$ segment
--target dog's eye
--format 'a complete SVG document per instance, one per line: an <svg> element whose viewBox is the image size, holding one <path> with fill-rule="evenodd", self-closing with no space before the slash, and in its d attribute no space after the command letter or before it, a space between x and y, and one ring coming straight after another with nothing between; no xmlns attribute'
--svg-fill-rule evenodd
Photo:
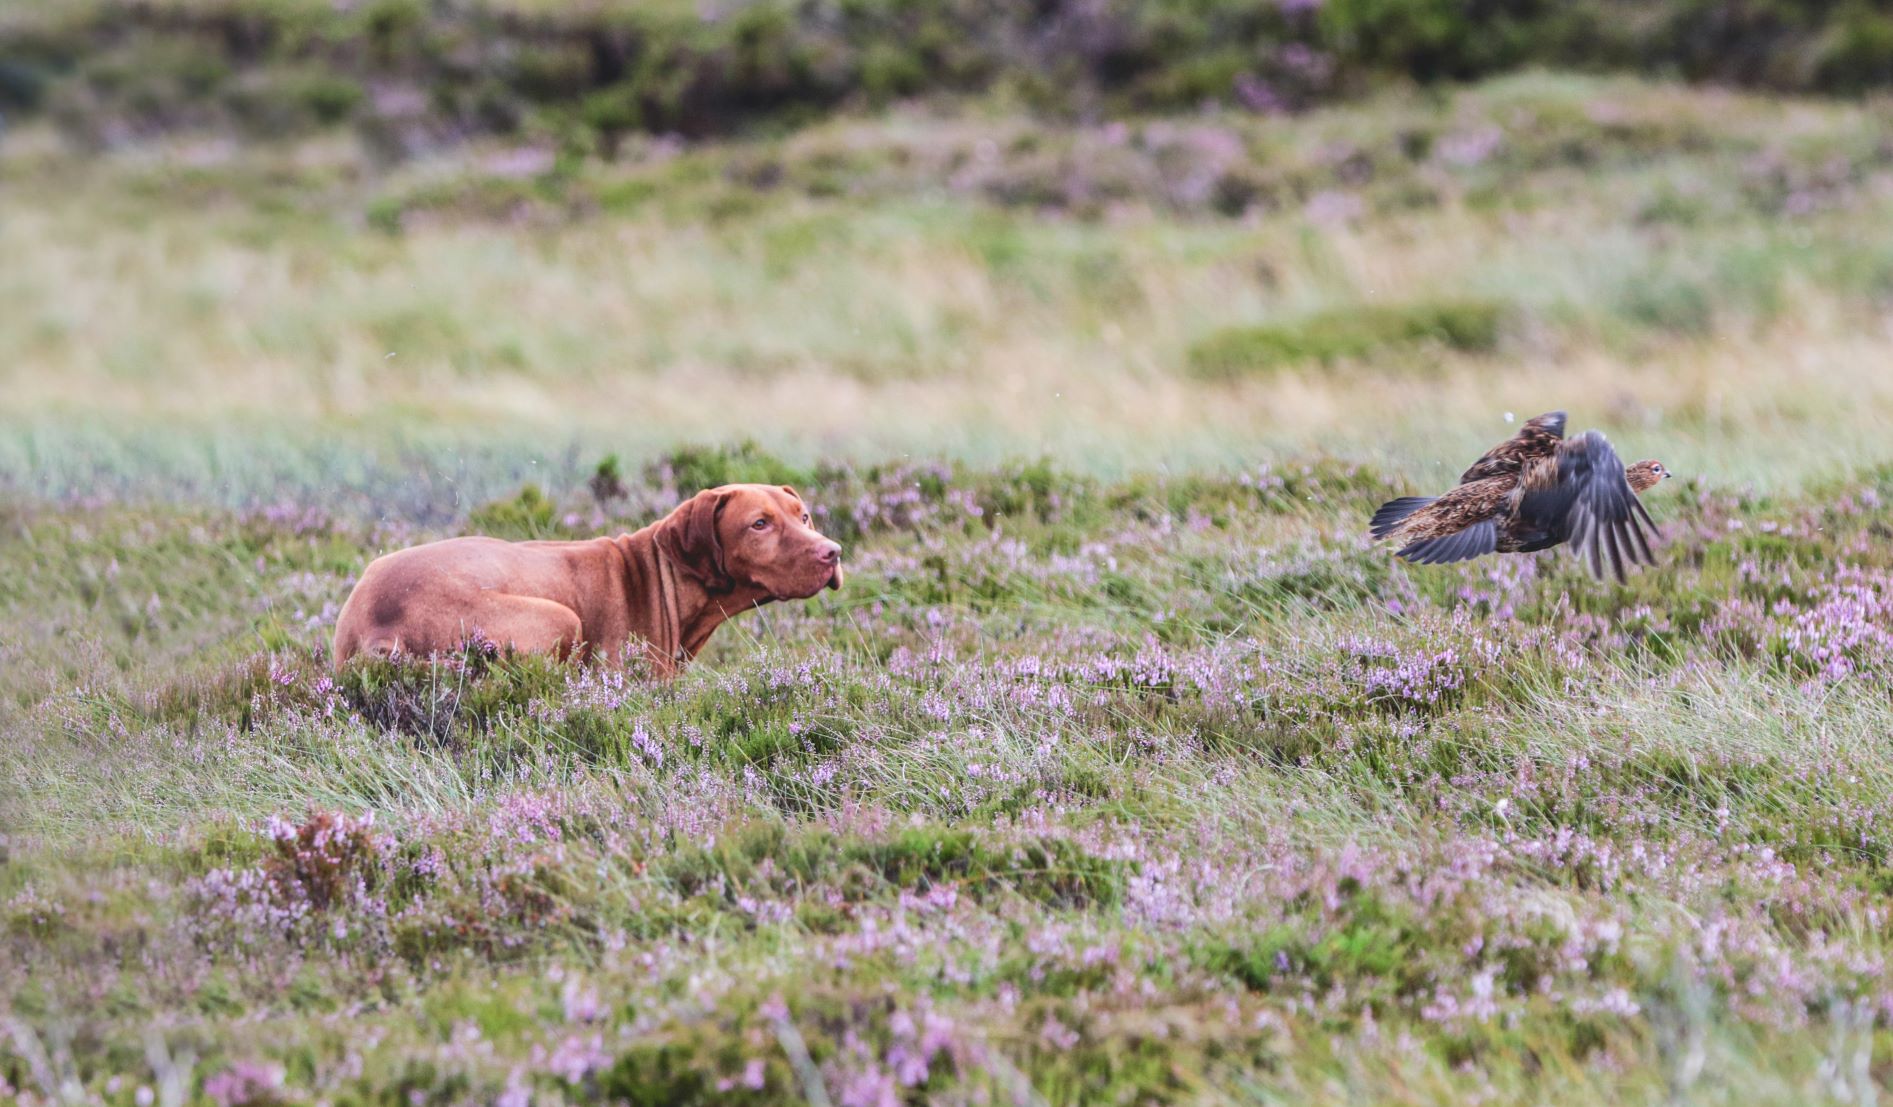
<svg viewBox="0 0 1893 1107"><path fill-rule="evenodd" d="M806 511L802 515L801 520L805 525L809 524L811 520L811 516Z"/></svg>
<svg viewBox="0 0 1893 1107"><path fill-rule="evenodd" d="M752 529L760 531L767 528L769 524L767 517L758 519L752 523Z"/></svg>

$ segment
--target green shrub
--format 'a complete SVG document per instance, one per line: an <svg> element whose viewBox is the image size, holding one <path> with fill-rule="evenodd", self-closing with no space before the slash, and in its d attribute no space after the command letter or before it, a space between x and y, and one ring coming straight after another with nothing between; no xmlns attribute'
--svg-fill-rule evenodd
<svg viewBox="0 0 1893 1107"><path fill-rule="evenodd" d="M1838 91L1861 92L1893 83L1893 18L1865 4L1845 4L1839 24L1829 35L1816 67L1817 78L1824 86Z"/></svg>
<svg viewBox="0 0 1893 1107"><path fill-rule="evenodd" d="M899 829L884 837L837 836L818 828L794 828L766 820L740 827L710 847L681 851L662 866L662 874L687 896L730 885L739 890L761 879L764 867L800 883L837 882L866 899L900 890L926 891L937 886L956 885L971 897L1017 896L1054 907L1110 906L1120 902L1126 880L1135 870L1131 863L1095 857L1066 839L1033 837L1010 841L962 828L935 827Z"/></svg>
<svg viewBox="0 0 1893 1107"><path fill-rule="evenodd" d="M646 481L659 486L669 484L685 497L699 490L737 483L788 484L806 491L813 482L812 472L788 463L764 450L753 441L747 440L733 444L687 445L653 461L646 468Z"/></svg>
<svg viewBox="0 0 1893 1107"><path fill-rule="evenodd" d="M37 107L54 77L47 67L29 62L5 59L0 61L0 108L25 110Z"/></svg>
<svg viewBox="0 0 1893 1107"><path fill-rule="evenodd" d="M634 90L624 86L613 86L590 94L582 102L579 109L579 118L598 135L598 154L606 160L615 160L625 135L641 126L646 118L643 107Z"/></svg>
<svg viewBox="0 0 1893 1107"><path fill-rule="evenodd" d="M0 104L24 108L64 101L66 124L101 134L131 115L144 127L174 129L207 121L156 60L179 45L212 56L200 76L227 72L242 84L280 72L320 73L323 87L287 96L321 124L347 119L360 102L344 88L373 78L426 91L434 120L462 131L507 130L544 115L571 122L608 158L635 131L719 134L807 119L850 101L876 103L916 95L997 94L1050 115L1189 110L1207 103L1297 109L1386 84L1460 82L1527 66L1614 70L1798 90L1858 93L1893 81L1893 20L1865 3L1800 5L1781 0L1657 0L1633 7L1622 0L1333 0L1317 5L1256 4L1247 0L1051 0L1018 6L971 0L810 4L795 0L752 0L714 19L696 17L691 6L617 0L585 5L387 1L357 4L225 0L199 4L100 0L87 4L40 4L0 25ZM136 98L60 96L62 86L88 87L89 58L122 58Z"/></svg>
<svg viewBox="0 0 1893 1107"><path fill-rule="evenodd" d="M234 663L191 674L155 690L144 705L144 713L153 719L171 722L193 731L206 724L208 720L234 718L239 728L247 730L256 722L255 708L268 700L274 689L271 674L274 659L268 654L256 654Z"/></svg>
<svg viewBox="0 0 1893 1107"><path fill-rule="evenodd" d="M623 481L622 467L618 455L614 453L603 457L587 481L587 487L598 504L602 507L609 505L612 501L623 498L627 493Z"/></svg>
<svg viewBox="0 0 1893 1107"><path fill-rule="evenodd" d="M468 532L504 538L522 539L546 537L555 531L557 520L557 505L535 484L528 483L513 497L491 502L473 510L468 517Z"/></svg>
<svg viewBox="0 0 1893 1107"><path fill-rule="evenodd" d="M365 98L362 88L350 79L319 73L305 74L290 86L290 91L319 124L333 124L348 118Z"/></svg>
<svg viewBox="0 0 1893 1107"><path fill-rule="evenodd" d="M512 59L510 79L523 95L532 100L556 102L581 93L590 86L592 63L589 53L581 42L561 42L548 44L530 43L522 44L516 56Z"/></svg>
<svg viewBox="0 0 1893 1107"><path fill-rule="evenodd" d="M1194 376L1210 379L1232 379L1309 362L1328 363L1366 358L1381 352L1431 345L1472 353L1489 352L1498 345L1506 310L1503 304L1479 299L1390 305L1371 305L1326 311L1283 324L1225 328L1197 342L1188 353L1188 366Z"/></svg>
<svg viewBox="0 0 1893 1107"><path fill-rule="evenodd" d="M257 73L230 94L231 107L246 128L257 135L271 137L339 123L350 117L365 97L361 86L351 78L308 67L295 67Z"/></svg>
<svg viewBox="0 0 1893 1107"><path fill-rule="evenodd" d="M1063 906L1116 903L1121 895L1125 864L1091 857L1073 843L1062 839L1034 839L1015 844L988 843L969 831L940 829L908 829L888 839L851 843L843 853L848 859L868 866L895 887L926 889L938 884L968 881L979 883L993 881L1033 900Z"/></svg>
<svg viewBox="0 0 1893 1107"><path fill-rule="evenodd" d="M351 661L337 677L337 689L352 710L377 729L432 739L440 743L464 747L475 737L486 735L500 721L527 714L533 703L557 694L569 672L560 660L546 655L514 655L484 641L469 641L455 653L433 658L404 657L397 659L365 657ZM606 754L609 742L590 712L571 712L561 734L567 748L597 757ZM505 754L499 743L489 743L489 754Z"/></svg>
<svg viewBox="0 0 1893 1107"><path fill-rule="evenodd" d="M876 43L864 52L861 63L861 79L864 90L872 102L879 103L918 92L924 88L928 74L924 63L915 52L890 43L884 44Z"/></svg>
<svg viewBox="0 0 1893 1107"><path fill-rule="evenodd" d="M567 200L561 183L468 174L417 186L393 189L368 201L365 211L367 222L381 232L400 233L410 215L425 214L472 221L516 219L521 213L562 205ZM386 315L387 323L416 324L440 338L440 320L394 310ZM447 348L458 348L462 341L457 334L445 336ZM399 342L410 337L397 329L389 336Z"/></svg>
<svg viewBox="0 0 1893 1107"><path fill-rule="evenodd" d="M1621 317L1638 326L1680 335L1698 336L1707 333L1714 325L1715 297L1703 281L1688 275L1666 272L1644 272L1635 274L1625 281L1617 296L1616 311Z"/></svg>
<svg viewBox="0 0 1893 1107"><path fill-rule="evenodd" d="M600 1091L609 1101L643 1106L709 1104L729 1101L727 1096L714 1093L711 1081L702 1070L700 1059L688 1048L665 1043L642 1043L629 1047L599 1078Z"/></svg>

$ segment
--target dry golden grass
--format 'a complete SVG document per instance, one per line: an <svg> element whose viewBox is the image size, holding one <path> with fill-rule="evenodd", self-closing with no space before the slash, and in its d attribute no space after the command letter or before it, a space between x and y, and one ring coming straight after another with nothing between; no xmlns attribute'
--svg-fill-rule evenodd
<svg viewBox="0 0 1893 1107"><path fill-rule="evenodd" d="M1335 221L1299 209L1229 221L1126 208L1093 220L1045 216L926 193L864 201L770 193L735 216L688 218L669 205L555 223L420 219L396 236L364 227L361 213L387 182L346 142L244 155L203 143L84 161L30 135L12 140L1 225L0 416L230 427L250 420L301 426L495 428L638 451L684 440L751 438L789 454L995 456L1048 453L1089 469L1235 464L1321 450L1442 476L1504 429L1504 416L1558 407L1679 469L1721 482L1787 483L1892 457L1881 430L1893 422L1889 337L1874 282L1823 260L1833 250L1871 251L1891 205L1870 178L1827 209L1790 220L1749 213L1674 223L1650 219L1651 198L1679 188L1719 203L1731 154L1660 150L1587 179L1559 166L1500 178L1500 201L1461 189L1438 205ZM1512 305L1506 340L1493 355L1394 351L1351 364L1292 368L1234 386L1191 379L1185 368L1190 345L1220 327L1294 318L1310 310L1468 294ZM1672 114L1692 134L1722 115L1738 149L1777 129L1787 145L1859 127L1859 112L1653 89L1602 116ZM1360 129L1373 116L1349 109L1270 133L1285 149ZM482 163L472 155L403 171L406 179L450 178ZM858 129L915 143L913 119ZM835 124L827 145L868 142ZM1655 306L1623 305L1645 285ZM958 142L973 122L940 124Z"/></svg>

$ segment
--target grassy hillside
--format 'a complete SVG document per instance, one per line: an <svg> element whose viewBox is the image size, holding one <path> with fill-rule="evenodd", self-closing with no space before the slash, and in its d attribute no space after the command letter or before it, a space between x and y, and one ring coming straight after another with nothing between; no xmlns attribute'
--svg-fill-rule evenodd
<svg viewBox="0 0 1893 1107"><path fill-rule="evenodd" d="M1291 117L1142 97L1135 80L1101 84L1108 114L1015 99L994 80L881 108L847 84L835 115L573 141L554 116L392 151L361 115L248 140L222 93L187 98L213 115L93 143L62 104L113 51L45 69L42 98L0 140L0 1099L32 1103L1787 1103L1870 1101L1889 1081L1893 623L1892 155L1881 106L1532 72L1416 95L1371 91ZM429 667L328 672L324 643L352 579L376 552L449 534L584 535L637 527L695 488L734 479L794 482L849 553L845 590L739 617L677 683L473 654ZM1651 494L1663 563L1622 585L1595 583L1557 554L1420 570L1367 545L1363 521L1384 497L1436 488L1525 416L1555 406L1683 475ZM357 27L406 9L427 29L461 8L213 4L83 5L45 0L0 12L0 34L145 47L262 10L272 31L216 88L247 87L281 64L348 80ZM586 480L608 454L627 487L600 500ZM1796 5L1806 34L1860 12ZM585 17L643 24L659 9L604 6ZM1291 17L1319 27L1361 6L1331 3ZM566 18L551 5L506 15L532 27ZM904 6L835 6L870 23Z"/></svg>
<svg viewBox="0 0 1893 1107"><path fill-rule="evenodd" d="M111 489L257 504L296 490L355 488L452 514L532 479L569 481L605 451L646 456L682 442L751 439L794 459L952 456L985 462L1050 452L1088 471L1230 464L1319 450L1405 472L1424 461L1442 475L1504 427L1498 416L1564 404L1584 423L1648 437L1681 472L1775 488L1884 459L1893 392L1885 371L1890 149L1876 108L1754 99L1630 83L1530 75L1423 102L1393 99L1281 121L1224 115L1064 128L966 111L843 118L778 139L640 146L635 159L565 163L535 146L489 145L382 169L351 139L258 150L200 138L86 158L31 127L0 148L9 212L0 223L0 290L12 322L0 331L0 473L22 490L63 495Z"/></svg>

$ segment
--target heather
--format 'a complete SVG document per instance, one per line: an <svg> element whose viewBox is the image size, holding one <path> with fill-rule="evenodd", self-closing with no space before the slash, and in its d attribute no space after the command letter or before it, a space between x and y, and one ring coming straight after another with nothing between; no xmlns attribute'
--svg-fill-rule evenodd
<svg viewBox="0 0 1893 1107"><path fill-rule="evenodd" d="M1398 567L1362 539L1357 516L1399 483L1355 465L1314 460L1211 477L1096 481L1051 468L829 464L804 475L831 531L848 537L852 580L841 595L756 613L675 684L470 650L430 666L328 671L324 636L360 548L389 537L377 524L308 507L196 514L118 504L22 506L6 549L9 610L34 613L38 638L10 635L5 1077L21 1098L126 1101L164 1085L214 1101L474 1101L1185 1102L1250 1098L1525 1099L1556 1098L1805 1099L1873 1088L1886 991L1887 778L1881 746L1893 669L1893 576L1884 473L1785 498L1727 493L1697 482L1660 500L1665 563L1622 586L1599 585L1549 554L1442 570ZM558 531L633 525L679 465L782 465L751 450L685 453L626 478L606 501L581 485L549 494ZM205 546L194 572L150 573L146 556L189 534Z"/></svg>

